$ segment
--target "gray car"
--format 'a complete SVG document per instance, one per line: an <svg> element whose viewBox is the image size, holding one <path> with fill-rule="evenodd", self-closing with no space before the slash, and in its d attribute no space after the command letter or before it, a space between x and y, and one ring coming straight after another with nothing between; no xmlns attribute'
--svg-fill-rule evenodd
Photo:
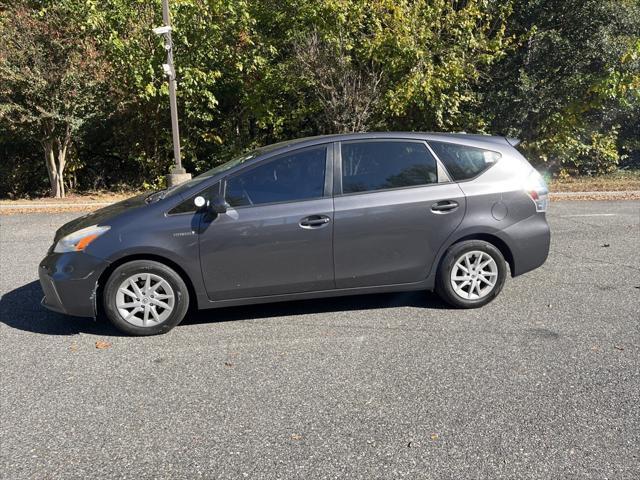
<svg viewBox="0 0 640 480"><path fill-rule="evenodd" d="M305 138L261 148L236 158L177 187L128 199L71 221L58 230L48 254L38 267L46 307L70 315L97 317L102 311L118 329L137 336L164 333L179 323L191 307L200 309L334 296L433 289L453 307L473 308L485 305L499 295L509 271L515 277L543 265L549 252L550 233L545 214L548 204L547 184L514 147L518 142L508 138L466 134L368 133Z"/></svg>

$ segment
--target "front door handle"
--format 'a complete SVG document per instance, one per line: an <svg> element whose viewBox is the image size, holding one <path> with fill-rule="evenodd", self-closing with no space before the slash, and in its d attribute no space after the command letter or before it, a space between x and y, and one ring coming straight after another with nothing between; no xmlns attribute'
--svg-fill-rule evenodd
<svg viewBox="0 0 640 480"><path fill-rule="evenodd" d="M299 224L301 228L309 229L316 228L320 228L326 225L330 222L330 217L323 215L311 215L300 220Z"/></svg>
<svg viewBox="0 0 640 480"><path fill-rule="evenodd" d="M457 202L450 200L441 201L434 203L431 207L431 211L435 213L447 213L452 211L458 208L460 206Z"/></svg>

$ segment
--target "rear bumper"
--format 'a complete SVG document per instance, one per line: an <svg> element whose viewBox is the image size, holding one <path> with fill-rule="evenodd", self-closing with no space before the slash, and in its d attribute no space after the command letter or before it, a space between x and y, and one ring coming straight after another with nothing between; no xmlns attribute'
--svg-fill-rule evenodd
<svg viewBox="0 0 640 480"><path fill-rule="evenodd" d="M513 257L513 267L512 276L517 276L526 273L543 265L547 259L550 247L550 229L544 213L537 213L521 221L516 223L501 231L499 235L504 242L509 246Z"/></svg>
<svg viewBox="0 0 640 480"><path fill-rule="evenodd" d="M97 282L101 274L108 266L108 262L80 252L59 253L51 253L40 262L39 269L39 280L44 293L42 305L51 310L70 315L86 317L96 317L96 296Z"/></svg>

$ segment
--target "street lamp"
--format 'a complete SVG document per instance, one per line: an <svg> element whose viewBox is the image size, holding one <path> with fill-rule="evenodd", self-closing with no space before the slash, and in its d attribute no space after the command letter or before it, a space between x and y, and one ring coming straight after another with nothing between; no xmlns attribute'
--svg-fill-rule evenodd
<svg viewBox="0 0 640 480"><path fill-rule="evenodd" d="M191 174L186 173L186 170L182 167L180 145L176 93L176 86L175 71L173 61L172 42L171 35L172 29L171 25L168 0L163 0L163 26L157 27L152 30L156 35L163 37L165 43L164 46L167 53L167 61L163 66L163 70L168 80L171 118L174 160L174 164L167 178L168 186L176 185L185 182L191 178Z"/></svg>

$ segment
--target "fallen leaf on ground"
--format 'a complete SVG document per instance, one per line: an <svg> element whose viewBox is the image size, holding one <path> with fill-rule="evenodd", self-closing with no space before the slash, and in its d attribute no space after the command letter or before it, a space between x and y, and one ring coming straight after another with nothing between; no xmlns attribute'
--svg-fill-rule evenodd
<svg viewBox="0 0 640 480"><path fill-rule="evenodd" d="M432 433L430 436L431 440L434 441L438 440L439 439L439 435L436 433Z"/></svg>
<svg viewBox="0 0 640 480"><path fill-rule="evenodd" d="M107 349L111 347L113 345L109 342L105 341L97 341L95 344L96 349Z"/></svg>

